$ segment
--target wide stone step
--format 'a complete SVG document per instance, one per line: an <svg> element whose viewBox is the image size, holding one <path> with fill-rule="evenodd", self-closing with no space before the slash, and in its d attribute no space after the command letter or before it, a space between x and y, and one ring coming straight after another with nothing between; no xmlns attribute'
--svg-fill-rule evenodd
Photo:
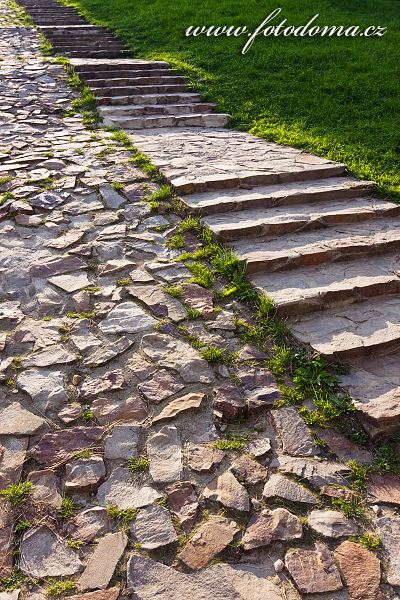
<svg viewBox="0 0 400 600"><path fill-rule="evenodd" d="M141 68L129 70L119 70L116 68L115 70L93 71L78 71L80 77L92 85L93 85L99 80L106 80L107 82L112 82L117 79L127 79L139 77L162 77L170 75L174 73L170 69L146 68Z"/></svg>
<svg viewBox="0 0 400 600"><path fill-rule="evenodd" d="M111 118L111 119L123 117L133 117L145 115L176 115L181 114L204 113L210 112L216 105L209 103L199 103L185 104L166 104L130 105L118 107L100 107L99 111L102 116Z"/></svg>
<svg viewBox="0 0 400 600"><path fill-rule="evenodd" d="M388 254L358 260L329 263L315 267L302 267L298 269L268 273L258 273L249 276L251 283L274 300L280 317L284 317L309 313L336 306L345 305L365 300L369 298L396 293L400 292L400 256Z"/></svg>
<svg viewBox="0 0 400 600"><path fill-rule="evenodd" d="M142 95L149 94L156 94L180 92L188 91L185 84L167 84L165 85L146 85L130 86L114 88L105 88L91 87L93 94L100 97L112 97L124 95L128 96L138 94Z"/></svg>
<svg viewBox="0 0 400 600"><path fill-rule="evenodd" d="M122 59L116 60L106 59L102 60L86 58L77 58L71 60L71 64L76 72L81 73L96 73L105 71L109 72L121 70L126 71L134 71L144 69L165 69L169 68L169 63L162 61L150 61L134 59Z"/></svg>
<svg viewBox="0 0 400 600"><path fill-rule="evenodd" d="M111 58L116 59L124 56L129 55L129 51L123 50L114 51L112 50L71 50L67 51L63 50L63 54L69 58L72 58L85 56L93 58L97 58L101 59L106 58Z"/></svg>
<svg viewBox="0 0 400 600"><path fill-rule="evenodd" d="M109 97L99 96L96 97L96 101L100 108L100 110L104 110L102 107L118 106L143 105L147 104L152 105L157 104L161 106L169 104L200 102L201 98L200 94L190 93L171 94L165 93L167 94L161 94L129 95Z"/></svg>
<svg viewBox="0 0 400 600"><path fill-rule="evenodd" d="M115 126L127 129L140 129L166 127L184 127L188 126L197 127L222 127L226 125L229 119L229 115L217 113L205 113L201 114L159 115L136 117L105 117L103 121L105 126Z"/></svg>
<svg viewBox="0 0 400 600"><path fill-rule="evenodd" d="M185 79L181 77L173 75L155 76L141 76L122 78L113 78L101 80L102 79L86 79L86 83L89 87L97 89L98 88L103 88L107 89L112 88L123 88L144 85L165 85L178 84L182 85L185 84Z"/></svg>
<svg viewBox="0 0 400 600"><path fill-rule="evenodd" d="M241 259L247 261L249 273L264 271L275 271L319 264L380 253L386 253L400 248L400 221L396 219L378 219L372 222L350 225L346 225L283 236L267 236L250 238L230 244Z"/></svg>
<svg viewBox="0 0 400 600"><path fill-rule="evenodd" d="M385 201L372 198L353 198L336 201L315 203L311 205L301 204L291 207L284 206L265 209L253 209L240 212L232 212L213 215L204 218L203 222L210 227L216 237L221 240L233 240L255 235L280 235L302 230L316 229L340 224L361 222L379 216L391 216L400 215L400 205L392 204Z"/></svg>
<svg viewBox="0 0 400 600"><path fill-rule="evenodd" d="M367 356L377 352L400 350L400 295L395 295L369 300L342 308L335 308L310 315L289 318L288 324L294 337L302 343L310 345L313 349L332 360L343 360Z"/></svg>
<svg viewBox="0 0 400 600"><path fill-rule="evenodd" d="M229 190L214 191L188 195L183 198L184 203L193 211L200 215L212 215L229 211L240 211L248 209L264 209L279 206L290 206L305 203L314 203L320 201L328 201L344 198L351 198L370 191L374 186L373 182L360 181L350 177L331 177L327 179L317 179L313 181L286 183L281 183L277 185L260 186L249 189L240 188Z"/></svg>

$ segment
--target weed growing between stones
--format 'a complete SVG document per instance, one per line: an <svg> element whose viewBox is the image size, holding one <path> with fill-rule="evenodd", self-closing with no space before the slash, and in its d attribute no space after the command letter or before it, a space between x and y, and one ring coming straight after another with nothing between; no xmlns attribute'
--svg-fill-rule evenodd
<svg viewBox="0 0 400 600"><path fill-rule="evenodd" d="M50 578L46 580L49 585L46 590L46 594L51 598L57 598L64 597L66 593L70 592L75 591L77 587L75 582L69 580L65 581L61 581L54 578Z"/></svg>
<svg viewBox="0 0 400 600"><path fill-rule="evenodd" d="M363 546L369 550L377 551L380 549L381 545L381 540L379 536L373 533L367 532L360 536L356 539L353 541L357 541L363 545Z"/></svg>
<svg viewBox="0 0 400 600"><path fill-rule="evenodd" d="M118 522L121 529L125 531L129 529L130 523L135 520L138 512L136 509L119 509L116 505L107 504L106 509L107 515L112 519Z"/></svg>
<svg viewBox="0 0 400 600"><path fill-rule="evenodd" d="M129 468L133 473L144 472L148 471L150 463L149 462L148 458L145 456L142 456L138 457L133 457L129 459L128 464Z"/></svg>
<svg viewBox="0 0 400 600"><path fill-rule="evenodd" d="M178 285L173 285L171 286L166 286L163 288L166 293L171 296L175 298L182 298L183 296L183 291L182 286Z"/></svg>
<svg viewBox="0 0 400 600"><path fill-rule="evenodd" d="M0 578L0 591L14 590L21 587L29 578L25 577L19 569L15 568L7 577Z"/></svg>
<svg viewBox="0 0 400 600"><path fill-rule="evenodd" d="M371 467L372 471L381 475L388 473L392 473L400 475L400 456L396 450L394 442L387 440L378 447Z"/></svg>
<svg viewBox="0 0 400 600"><path fill-rule="evenodd" d="M4 498L14 507L21 505L27 502L29 498L32 488L32 482L25 482L18 484L14 484L5 489L0 492L0 497Z"/></svg>
<svg viewBox="0 0 400 600"><path fill-rule="evenodd" d="M72 518L77 512L78 508L75 501L71 497L64 496L62 499L61 505L58 511L58 517L63 520Z"/></svg>

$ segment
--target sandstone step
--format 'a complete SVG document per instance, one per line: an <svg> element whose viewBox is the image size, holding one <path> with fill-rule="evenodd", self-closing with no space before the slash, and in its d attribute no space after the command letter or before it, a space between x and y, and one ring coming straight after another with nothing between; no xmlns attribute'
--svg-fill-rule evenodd
<svg viewBox="0 0 400 600"><path fill-rule="evenodd" d="M335 225L365 221L376 217L400 215L400 205L373 198L359 198L343 199L326 202L316 202L312 205L306 204L299 204L291 207L287 206L280 206L266 209L264 208L252 209L239 212L230 212L213 215L203 218L203 222L212 230L217 239L225 241L239 239L250 236L267 235L279 235L301 231L321 228Z"/></svg>
<svg viewBox="0 0 400 600"><path fill-rule="evenodd" d="M110 97L96 96L96 101L101 111L105 107L124 107L132 105L152 105L156 104L162 106L169 104L200 102L201 98L199 94L192 93L166 94L127 95Z"/></svg>
<svg viewBox="0 0 400 600"><path fill-rule="evenodd" d="M230 244L240 258L247 261L249 274L263 270L269 272L319 264L380 253L387 253L400 248L400 219L378 219L371 222L340 226L284 236L267 236L250 238Z"/></svg>
<svg viewBox="0 0 400 600"><path fill-rule="evenodd" d="M196 193L215 192L217 190L236 189L241 192L243 188L249 188L256 186L280 184L295 183L326 178L337 177L345 174L346 169L345 165L330 163L323 163L315 165L308 165L306 170L296 170L294 166L281 171L277 169L263 172L261 170L256 173L241 170L239 164L237 173L233 174L198 176L191 178L179 175L170 177L170 181L177 193L184 195L191 195L190 198L183 198L183 202L187 203L194 199ZM225 209L225 205L216 211ZM207 214L210 214L207 207Z"/></svg>
<svg viewBox="0 0 400 600"><path fill-rule="evenodd" d="M111 51L113 50L85 50L83 51L63 51L66 57L71 58L80 57L85 56L95 58L112 58L116 59L124 56L129 55L129 51L125 50Z"/></svg>
<svg viewBox="0 0 400 600"><path fill-rule="evenodd" d="M98 80L106 80L108 83L121 78L127 79L133 77L146 77L150 76L152 77L167 76L173 74L172 70L165 68L158 69L156 68L143 68L128 70L118 70L117 67L113 70L106 71L78 71L81 78L93 84Z"/></svg>
<svg viewBox="0 0 400 600"><path fill-rule="evenodd" d="M248 276L254 286L272 298L276 304L279 316L284 317L309 313L336 306L345 305L365 300L369 298L396 293L400 292L400 256L388 254L357 260L347 260L340 262L329 263L322 266L302 267L298 269L268 273L258 273Z"/></svg>
<svg viewBox="0 0 400 600"><path fill-rule="evenodd" d="M400 295L393 295L369 300L342 308L335 308L305 316L293 317L288 320L288 324L294 337L302 343L310 345L313 349L332 360L344 360L367 356L373 353L400 350Z"/></svg>
<svg viewBox="0 0 400 600"><path fill-rule="evenodd" d="M239 211L249 209L263 209L278 206L290 206L305 203L312 203L320 201L329 201L341 198L352 198L362 193L368 193L374 186L373 182L360 181L350 177L329 177L329 179L318 179L311 181L274 184L246 189L240 188L191 194L182 198L185 204L198 215L212 215L229 211Z"/></svg>
<svg viewBox="0 0 400 600"><path fill-rule="evenodd" d="M188 90L185 84L166 84L164 85L144 85L120 87L114 89L112 88L105 88L91 87L93 94L100 97L112 97L124 95L129 96L135 95L155 94L184 92Z"/></svg>
<svg viewBox="0 0 400 600"><path fill-rule="evenodd" d="M181 77L173 75L155 76L135 76L124 78L96 79L86 79L85 82L90 88L124 88L133 86L148 85L167 85L176 84L185 85L185 79Z"/></svg>
<svg viewBox="0 0 400 600"><path fill-rule="evenodd" d="M128 71L146 69L165 69L169 67L169 63L162 61L150 61L135 59L120 59L116 60L108 59L103 60L86 58L78 58L74 59L71 59L71 64L76 72L83 73L95 73L105 71L118 71L119 69Z"/></svg>
<svg viewBox="0 0 400 600"><path fill-rule="evenodd" d="M214 104L197 102L199 103L185 104L156 104L132 105L112 107L106 106L100 107L99 111L102 116L111 118L130 117L145 115L174 115L181 114L204 113L210 112L215 106Z"/></svg>
<svg viewBox="0 0 400 600"><path fill-rule="evenodd" d="M162 114L150 116L134 117L113 117L109 116L105 117L103 121L105 126L115 126L127 129L140 129L166 127L183 127L187 126L198 127L222 127L226 125L229 119L229 115L217 113L203 113L197 114L164 115Z"/></svg>
<svg viewBox="0 0 400 600"><path fill-rule="evenodd" d="M351 368L350 374L341 377L341 382L348 390L354 402L363 425L373 439L400 431L400 352L389 354L385 351L383 357L375 354L370 358L350 362Z"/></svg>

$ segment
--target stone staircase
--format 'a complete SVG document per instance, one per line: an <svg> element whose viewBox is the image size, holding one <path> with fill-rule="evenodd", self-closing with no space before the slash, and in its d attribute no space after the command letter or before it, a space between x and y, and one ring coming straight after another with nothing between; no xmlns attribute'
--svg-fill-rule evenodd
<svg viewBox="0 0 400 600"><path fill-rule="evenodd" d="M124 47L123 43L105 28L89 24L72 9L64 6L53 0L20 0L21 4L51 44L56 52L69 58L74 68L95 96L99 112L103 118L105 125L129 129L190 126L199 127L222 127L227 124L230 115L213 112L215 105L202 102L200 95L193 93L188 89L185 79L176 75L166 62L129 59L129 53Z"/></svg>

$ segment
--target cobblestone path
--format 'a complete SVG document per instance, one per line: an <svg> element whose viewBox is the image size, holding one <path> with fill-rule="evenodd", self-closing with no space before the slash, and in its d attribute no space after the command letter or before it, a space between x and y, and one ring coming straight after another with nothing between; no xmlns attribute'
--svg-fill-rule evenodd
<svg viewBox="0 0 400 600"><path fill-rule="evenodd" d="M163 243L179 217L152 213L145 196L158 188L131 160L131 154L105 129L88 130L79 116L64 116L75 97L62 65L41 55L38 31L22 22L13 7L0 0L0 496L0 600L43 600L52 596L80 600L176 600L189 597L194 600L380 600L397 600L400 587L400 516L400 484L397 475L369 475L361 519L348 518L337 507L356 503L349 462L370 463L372 453L331 429L320 430L316 439L294 407L273 408L281 393L260 349L240 341L235 316L252 321L245 304L215 299L212 291L191 282L192 274ZM325 182L355 199L369 186L345 176L342 166L225 129L132 131L135 141L173 182L188 204L212 203L216 189L223 189L223 197L264 194L266 184L278 197L296 195L307 179L323 195ZM193 339L236 355L232 364L213 363L189 343ZM360 536L379 535L382 545L378 554L360 544ZM389 204L363 199L371 213L395 209ZM173 297L164 290L179 284L182 297ZM392 415L386 414L386 429L397 418L395 402ZM371 373L382 367L371 359Z"/></svg>

